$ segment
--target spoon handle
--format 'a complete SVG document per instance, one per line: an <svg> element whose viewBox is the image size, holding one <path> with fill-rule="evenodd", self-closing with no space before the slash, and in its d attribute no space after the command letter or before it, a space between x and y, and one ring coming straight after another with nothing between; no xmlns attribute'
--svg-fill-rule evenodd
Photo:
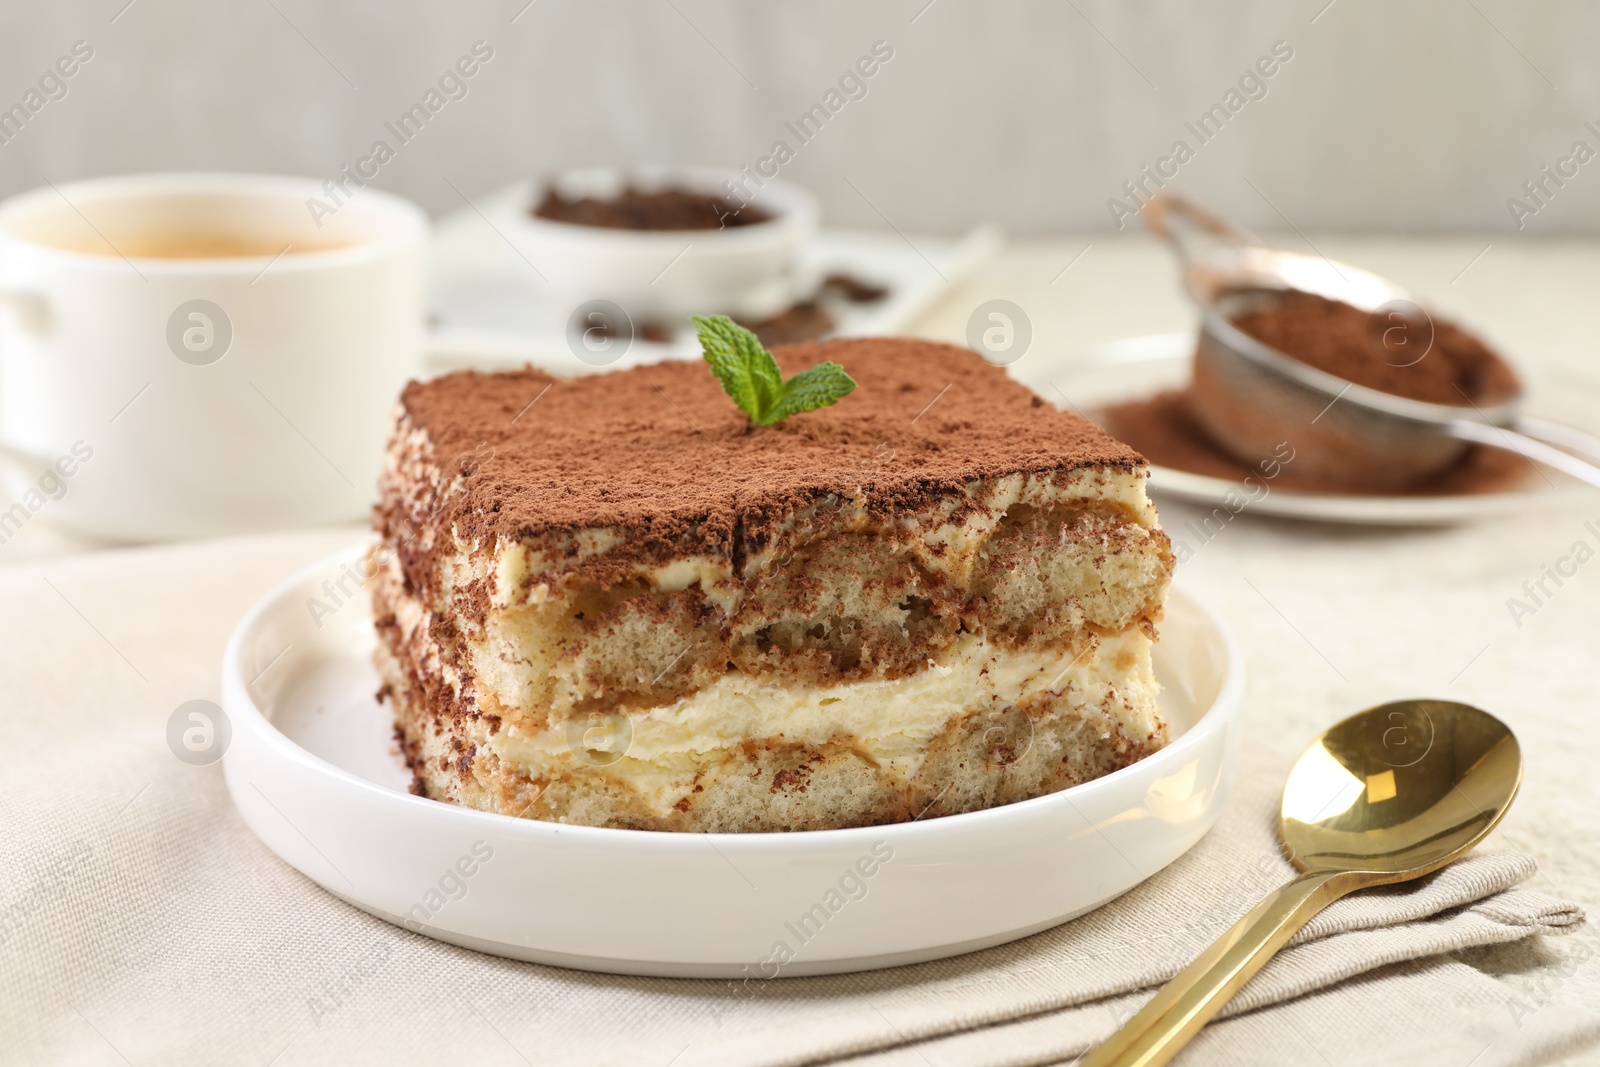
<svg viewBox="0 0 1600 1067"><path fill-rule="evenodd" d="M1224 246L1235 248L1268 248L1264 241L1241 226L1210 212L1193 202L1171 194L1163 193L1155 196L1144 205L1143 217L1151 232L1171 245L1181 261L1186 264L1194 260L1195 246L1193 233L1188 229L1173 226L1168 216L1181 219L1189 226L1209 235Z"/></svg>
<svg viewBox="0 0 1600 1067"><path fill-rule="evenodd" d="M1460 419L1443 427L1444 432L1454 437L1516 454L1543 464L1593 486L1600 487L1600 466L1515 429ZM1585 436L1575 431L1571 431L1569 441ZM1535 424L1534 428L1544 433L1543 427L1551 424Z"/></svg>
<svg viewBox="0 0 1600 1067"><path fill-rule="evenodd" d="M1119 1030L1082 1060L1078 1067L1157 1067L1168 1062L1266 961L1318 911L1360 885L1336 872L1312 871L1275 890L1167 984Z"/></svg>
<svg viewBox="0 0 1600 1067"><path fill-rule="evenodd" d="M1510 424L1510 428L1524 435L1577 454L1595 462L1600 462L1600 438L1568 426L1527 416L1519 416Z"/></svg>

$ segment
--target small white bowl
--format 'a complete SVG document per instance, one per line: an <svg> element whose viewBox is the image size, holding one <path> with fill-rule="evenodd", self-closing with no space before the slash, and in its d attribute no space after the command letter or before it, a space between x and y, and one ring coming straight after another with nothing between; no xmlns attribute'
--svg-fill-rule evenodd
<svg viewBox="0 0 1600 1067"><path fill-rule="evenodd" d="M573 306L592 299L612 300L633 317L673 318L696 314L727 313L746 315L771 315L809 292L808 279L801 276L800 250L819 230L820 208L810 192L781 180L766 180L750 202L773 217L763 222L717 230L643 231L602 228L540 218L532 214L550 183L565 196L613 197L629 186L647 190L673 188L731 199L723 183L744 178L739 171L683 166L644 166L573 171L518 187L518 195L496 199L490 217L516 247Z"/></svg>
<svg viewBox="0 0 1600 1067"><path fill-rule="evenodd" d="M392 719L375 698L370 609L352 579L363 550L359 546L290 577L247 614L230 639L223 666L223 700L232 738L224 759L228 788L245 822L272 851L331 892L375 916L444 941L499 955L586 970L658 976L760 978L854 971L930 960L1000 944L1059 924L1106 903L1169 864L1199 840L1219 817L1235 779L1243 669L1238 649L1221 623L1189 594L1174 589L1155 655L1163 708L1176 737L1164 750L1108 776L1047 796L979 812L886 826L785 834L678 834L571 826L496 815L412 796L391 739Z"/></svg>

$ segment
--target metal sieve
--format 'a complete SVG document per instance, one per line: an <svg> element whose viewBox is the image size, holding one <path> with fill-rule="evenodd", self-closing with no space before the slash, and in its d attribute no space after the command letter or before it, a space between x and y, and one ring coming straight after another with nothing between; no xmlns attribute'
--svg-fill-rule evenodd
<svg viewBox="0 0 1600 1067"><path fill-rule="evenodd" d="M1473 443L1513 452L1600 488L1600 438L1567 427L1519 415L1521 392L1481 405L1464 396L1461 407L1418 401L1368 388L1300 362L1242 332L1231 320L1246 311L1264 307L1296 291L1314 294L1412 325L1425 318L1431 343L1431 316L1402 288L1370 272L1321 257L1272 248L1247 231L1180 198L1162 194L1147 203L1143 213L1150 230L1168 242L1178 255L1185 287L1202 313L1191 388L1193 414L1215 441L1242 462L1269 463L1286 443L1293 448L1297 472L1349 489L1404 489L1453 465ZM1421 360L1402 347L1417 340L1403 336L1395 349L1399 359Z"/></svg>

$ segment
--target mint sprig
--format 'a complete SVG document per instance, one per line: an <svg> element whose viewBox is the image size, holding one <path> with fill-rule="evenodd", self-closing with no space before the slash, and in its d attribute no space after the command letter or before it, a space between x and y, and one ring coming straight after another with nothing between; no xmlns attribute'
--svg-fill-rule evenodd
<svg viewBox="0 0 1600 1067"><path fill-rule="evenodd" d="M725 391L755 426L769 426L793 415L831 405L854 390L857 384L837 362L823 362L784 380L772 354L762 347L756 335L726 316L691 316L702 346L704 357Z"/></svg>

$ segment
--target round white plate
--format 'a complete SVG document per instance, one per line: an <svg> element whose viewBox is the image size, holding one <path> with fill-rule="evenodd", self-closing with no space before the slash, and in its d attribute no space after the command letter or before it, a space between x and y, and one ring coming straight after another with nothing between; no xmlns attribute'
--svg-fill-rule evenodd
<svg viewBox="0 0 1600 1067"><path fill-rule="evenodd" d="M378 917L444 941L503 956L589 970L661 976L758 978L853 971L923 961L996 945L1064 922L1115 898L1187 851L1218 819L1235 777L1243 661L1229 634L1215 617L1183 591L1173 591L1155 660L1174 742L1136 765L1056 794L985 811L896 825L786 834L682 834L570 826L491 814L410 795L370 659L374 639L367 600L351 580L360 546L304 570L275 589L244 618L227 645L223 673L224 708L233 732L224 767L231 796L248 826L279 856L331 892Z"/></svg>
<svg viewBox="0 0 1600 1067"><path fill-rule="evenodd" d="M1166 389L1182 388L1190 379L1195 337L1188 332L1135 337L1099 346L1065 358L1026 357L1013 368L1016 377L1059 406L1068 404L1093 418L1095 410L1122 401L1146 397ZM1372 525L1420 525L1464 522L1569 500L1592 490L1557 472L1540 469L1548 478L1533 477L1511 491L1447 496L1371 496L1316 493L1274 488L1269 494L1252 499L1248 511L1254 514ZM1600 382L1553 367L1532 367L1521 361L1517 364L1529 379L1527 414L1594 432L1600 431ZM1230 493L1237 499L1239 486L1235 481L1152 465L1149 487L1153 493L1214 507L1225 506Z"/></svg>

